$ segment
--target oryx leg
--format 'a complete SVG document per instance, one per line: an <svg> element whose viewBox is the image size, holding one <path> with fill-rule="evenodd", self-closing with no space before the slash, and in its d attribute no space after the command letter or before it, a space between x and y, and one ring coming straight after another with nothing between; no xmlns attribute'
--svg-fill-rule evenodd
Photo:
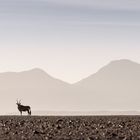
<svg viewBox="0 0 140 140"><path fill-rule="evenodd" d="M28 108L27 113L28 111L28 115L30 115L30 110Z"/></svg>

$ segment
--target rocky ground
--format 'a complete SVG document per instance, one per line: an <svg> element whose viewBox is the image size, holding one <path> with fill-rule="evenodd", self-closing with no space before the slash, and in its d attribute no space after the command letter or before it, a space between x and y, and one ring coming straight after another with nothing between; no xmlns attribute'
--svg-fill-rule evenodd
<svg viewBox="0 0 140 140"><path fill-rule="evenodd" d="M32 140L140 140L140 116L92 116L62 117L32 116L0 116L0 140Z"/></svg>

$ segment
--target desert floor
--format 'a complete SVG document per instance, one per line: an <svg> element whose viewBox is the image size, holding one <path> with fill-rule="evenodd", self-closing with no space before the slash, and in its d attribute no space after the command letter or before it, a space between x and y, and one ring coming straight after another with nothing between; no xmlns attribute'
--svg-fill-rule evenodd
<svg viewBox="0 0 140 140"><path fill-rule="evenodd" d="M9 139L16 140L49 140L107 140L140 140L140 116L72 116L60 116L62 117L54 116L0 116L0 140L5 140Z"/></svg>

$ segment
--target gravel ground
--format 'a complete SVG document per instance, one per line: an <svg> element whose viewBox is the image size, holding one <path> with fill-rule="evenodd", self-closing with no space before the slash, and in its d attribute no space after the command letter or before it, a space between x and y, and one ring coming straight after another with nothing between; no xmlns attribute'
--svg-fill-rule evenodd
<svg viewBox="0 0 140 140"><path fill-rule="evenodd" d="M0 140L54 140L140 140L140 116L85 116L67 117L35 116L0 116Z"/></svg>

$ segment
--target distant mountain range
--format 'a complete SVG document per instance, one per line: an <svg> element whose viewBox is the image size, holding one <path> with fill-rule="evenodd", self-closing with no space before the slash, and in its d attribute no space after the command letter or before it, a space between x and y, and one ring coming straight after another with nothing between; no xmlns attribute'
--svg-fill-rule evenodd
<svg viewBox="0 0 140 140"><path fill-rule="evenodd" d="M15 73L17 72L8 72L0 74L0 106L2 107L0 113L17 112L16 103L16 98L21 99L23 104L27 104L31 106L33 110L42 110L61 111L59 112L68 111L77 111L86 112L84 111L90 112L99 111L122 110L126 111L133 110L140 110L140 64L133 62L129 60L117 60L112 62L105 66L96 73L74 84L69 84L63 81L54 78L42 70L37 68L27 71L21 72Z"/></svg>

